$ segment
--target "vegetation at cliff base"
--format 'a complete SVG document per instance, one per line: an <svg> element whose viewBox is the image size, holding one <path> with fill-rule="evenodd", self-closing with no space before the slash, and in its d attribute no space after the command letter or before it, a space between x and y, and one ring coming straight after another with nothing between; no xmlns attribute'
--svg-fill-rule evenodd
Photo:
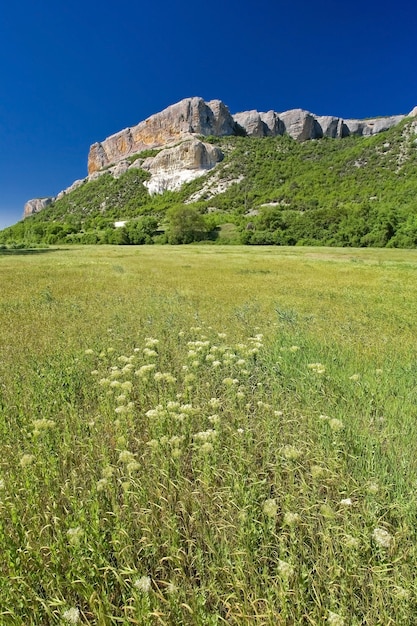
<svg viewBox="0 0 417 626"><path fill-rule="evenodd" d="M417 607L416 349L417 262L414 251L268 247L152 246L92 246L26 251L1 251L0 340L0 623L9 626L117 625L208 626L290 625L378 626L414 624Z"/></svg>
<svg viewBox="0 0 417 626"><path fill-rule="evenodd" d="M86 182L38 213L1 232L0 243L13 244L115 243L119 244L185 242L206 239L211 242L280 245L316 245L370 247L415 247L417 243L417 148L416 122L407 118L396 127L372 137L347 137L343 139L322 139L299 143L287 136L270 138L228 137L204 138L220 147L225 155L224 160L204 176L184 185L179 191L168 191L160 195L150 195L144 183L149 179L149 173L136 167L117 178L105 173L97 179ZM184 211L184 205L202 225L193 233L174 233L167 219L167 211ZM224 239L222 227L227 224L235 224L234 236ZM155 228L143 222L145 216L156 220ZM135 230L146 231L145 237L136 237ZM116 221L128 222L124 227L116 228Z"/></svg>

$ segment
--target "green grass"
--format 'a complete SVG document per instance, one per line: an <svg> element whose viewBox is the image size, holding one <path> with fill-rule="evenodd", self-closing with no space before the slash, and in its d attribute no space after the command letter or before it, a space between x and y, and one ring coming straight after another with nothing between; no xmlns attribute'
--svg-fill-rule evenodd
<svg viewBox="0 0 417 626"><path fill-rule="evenodd" d="M306 248L154 247L87 247L28 252L0 251L0 346L0 623L8 626L68 624L265 625L409 625L415 623L416 604L416 351L417 257L415 251Z"/></svg>

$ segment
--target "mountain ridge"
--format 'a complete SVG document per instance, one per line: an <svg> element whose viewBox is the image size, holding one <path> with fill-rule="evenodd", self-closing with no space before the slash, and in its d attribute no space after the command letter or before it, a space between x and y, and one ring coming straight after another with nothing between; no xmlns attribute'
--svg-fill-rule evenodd
<svg viewBox="0 0 417 626"><path fill-rule="evenodd" d="M222 154L217 154L217 159L207 159L207 143L196 144L196 138L212 136L217 137L245 135L249 137L270 137L288 135L298 141L326 138L344 138L350 136L370 136L384 131L400 123L407 116L403 114L392 116L362 119L345 119L334 116L320 116L303 109L294 109L279 113L275 111L261 112L253 110L231 114L226 104L220 100L205 101L200 97L191 97L182 100L147 118L136 125L117 132L91 146L88 155L88 174L86 178L78 180L54 197L36 198L28 201L24 206L23 219L42 210L88 181L107 172L116 177L141 164L128 161L133 157L150 150L170 150L171 172L161 174L149 157L143 168L152 172L153 181L148 185L150 193L160 193L166 190L179 188L182 182L187 182L203 174L222 160ZM175 150L179 143L188 142L189 150L194 152L185 167L180 167L185 150ZM408 115L417 116L417 106ZM172 165L177 158L176 166Z"/></svg>

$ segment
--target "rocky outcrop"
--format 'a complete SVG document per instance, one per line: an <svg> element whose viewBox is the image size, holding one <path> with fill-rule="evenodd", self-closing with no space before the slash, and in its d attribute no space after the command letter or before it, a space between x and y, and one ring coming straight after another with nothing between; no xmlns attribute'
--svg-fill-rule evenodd
<svg viewBox="0 0 417 626"><path fill-rule="evenodd" d="M279 114L279 116L285 127L285 132L297 141L305 141L310 139L314 139L322 137L322 131L316 119L310 112L300 109L295 109Z"/></svg>
<svg viewBox="0 0 417 626"><path fill-rule="evenodd" d="M337 138L342 138L349 135L349 130L345 123L343 119L337 117L329 116L317 116L316 119L321 129L322 137Z"/></svg>
<svg viewBox="0 0 417 626"><path fill-rule="evenodd" d="M285 126L283 121L279 118L279 114L272 110L265 113L261 112L260 114L261 120L265 123L268 128L268 135L274 136L283 135L285 132Z"/></svg>
<svg viewBox="0 0 417 626"><path fill-rule="evenodd" d="M180 188L183 184L203 175L223 159L223 154L220 149L210 144L207 144L195 139L190 139L175 147L169 148L161 151L155 157L151 157L144 160L141 167L151 173L151 180L144 182L151 194L160 193L166 190L174 190Z"/></svg>
<svg viewBox="0 0 417 626"><path fill-rule="evenodd" d="M401 122L406 117L403 115L396 115L398 116L383 117L379 118L362 120L350 119L345 120L344 122L348 129L348 135L370 136L385 131Z"/></svg>
<svg viewBox="0 0 417 626"><path fill-rule="evenodd" d="M45 198L38 198L30 200L25 204L23 218L25 218L38 212L50 205L55 198L49 197Z"/></svg>
<svg viewBox="0 0 417 626"><path fill-rule="evenodd" d="M406 116L402 115L363 120L350 119L346 120L332 116L317 116L303 109L295 109L279 113L272 111L266 113L260 113L254 110L235 114L234 119L246 132L248 136L260 137L287 134L298 141L303 141L325 137L336 138L342 138L350 135L367 136L373 135L386 130L398 124Z"/></svg>
<svg viewBox="0 0 417 626"><path fill-rule="evenodd" d="M367 136L386 130L401 121L405 116L396 116L366 120L343 119L331 116L317 116L303 109L295 109L279 113L271 110L265 113L252 110L231 115L226 105L220 100L205 102L202 98L195 97L185 99L148 118L134 127L127 128L91 146L88 159L88 175L114 165L134 154L150 149L168 146L196 135L209 136L221 136L239 134L243 131L249 136L260 137L281 135L285 133L299 141L304 141L323 137L340 138L351 134Z"/></svg>
<svg viewBox="0 0 417 626"><path fill-rule="evenodd" d="M236 124L225 104L218 100L214 100L206 103L202 98L195 97L185 99L150 117L134 127L125 129L101 142L93 144L90 149L88 160L88 173L90 174L107 166L116 163L130 155L149 149L165 146L183 139L190 135L213 135L217 136L234 135L236 128Z"/></svg>
<svg viewBox="0 0 417 626"><path fill-rule="evenodd" d="M266 123L262 120L261 115L258 111L254 110L251 111L243 112L235 114L233 117L235 121L241 128L245 130L246 134L253 137L264 137L270 135L271 133Z"/></svg>

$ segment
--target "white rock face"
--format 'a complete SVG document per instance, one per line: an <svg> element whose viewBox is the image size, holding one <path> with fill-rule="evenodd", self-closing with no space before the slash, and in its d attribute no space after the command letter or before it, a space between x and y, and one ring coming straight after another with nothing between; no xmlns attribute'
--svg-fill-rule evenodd
<svg viewBox="0 0 417 626"><path fill-rule="evenodd" d="M38 198L30 200L25 204L23 218L27 217L36 213L37 213L51 204L54 199L55 198L47 197L45 198Z"/></svg>
<svg viewBox="0 0 417 626"><path fill-rule="evenodd" d="M286 133L298 141L304 141L321 137L322 133L320 126L314 116L308 111L300 109L293 109L279 114L280 119L284 124Z"/></svg>
<svg viewBox="0 0 417 626"><path fill-rule="evenodd" d="M332 116L317 116L316 119L321 129L323 137L337 138L341 138L346 136L349 134L349 130L343 120L340 118Z"/></svg>
<svg viewBox="0 0 417 626"><path fill-rule="evenodd" d="M271 133L266 123L261 119L261 114L255 110L244 112L235 114L233 118L246 132L248 136L259 137L264 137Z"/></svg>
<svg viewBox="0 0 417 626"><path fill-rule="evenodd" d="M145 159L141 167L151 173L151 179L143 184L148 188L150 194L161 193L167 190L175 190L180 188L184 183L189 182L203 175L223 159L223 154L219 148L195 139L191 139L182 143L177 146L160 151L156 156Z"/></svg>

